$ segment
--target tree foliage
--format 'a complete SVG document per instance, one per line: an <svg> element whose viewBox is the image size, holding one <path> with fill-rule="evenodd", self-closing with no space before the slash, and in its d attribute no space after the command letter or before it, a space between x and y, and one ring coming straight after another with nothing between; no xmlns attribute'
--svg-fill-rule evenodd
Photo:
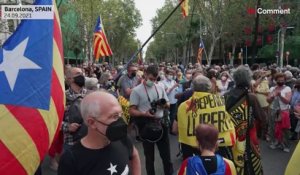
<svg viewBox="0 0 300 175"><path fill-rule="evenodd" d="M189 17L184 21L180 10L177 10L160 30L154 37L154 40L150 43L146 53L146 59L156 58L157 61L175 61L175 57L177 61L182 60L185 56L184 48L186 49L187 40L189 33L190 26L190 22ZM178 0L166 0L164 6L157 10L157 14L152 20L152 25L153 31L159 27L159 26L176 6L178 4Z"/></svg>
<svg viewBox="0 0 300 175"><path fill-rule="evenodd" d="M156 58L158 61L163 60L167 60L178 49L181 56L186 59L189 57L185 54L190 48L189 41L190 41L195 58L199 44L199 35L200 33L205 45L206 50L208 54L208 64L213 59L222 59L215 54L218 47L219 51L221 57L225 57L223 53L232 52L232 60L238 55L239 49L245 47L245 40L253 41L255 32L254 28L255 24L255 14L248 14L247 9L256 7L256 1L234 0L190 0L190 12L194 10L187 19L182 19L179 9L160 31L163 31L154 37L154 41L150 44L147 53L147 58ZM279 4L278 5L278 0L264 0L260 2L263 9L276 9L279 5L282 8L291 8L291 15L260 15L258 36L262 38L263 42L263 46L259 46L259 49L265 49L264 47L267 43L265 39L267 35L272 35L273 43L276 43L277 33L280 27L292 26L294 27L293 32L294 36L300 36L300 22L299 18L300 14L300 3L296 0L286 0ZM167 0L164 6L158 10L156 15L153 19L153 28L157 27L178 2L177 0ZM275 31L270 33L268 30L271 25L275 26ZM248 27L252 30L250 34L246 34L244 29ZM166 33L175 33L175 36L168 35L166 38ZM205 32L207 35L201 35ZM179 34L180 37L174 37ZM266 48L271 48L270 46L266 46Z"/></svg>
<svg viewBox="0 0 300 175"><path fill-rule="evenodd" d="M84 51L85 59L91 59L92 55L91 51L93 39L93 34L96 23L96 19L100 14L107 38L113 52L113 57L115 61L121 61L124 57L126 58L130 57L133 53L132 51L136 49L138 43L136 39L135 29L141 25L141 17L140 13L135 6L134 0L78 0L74 1L69 1L62 4L60 10L62 19L62 27L63 33L68 51L78 47ZM67 20L74 17L76 23L74 25L74 20Z"/></svg>

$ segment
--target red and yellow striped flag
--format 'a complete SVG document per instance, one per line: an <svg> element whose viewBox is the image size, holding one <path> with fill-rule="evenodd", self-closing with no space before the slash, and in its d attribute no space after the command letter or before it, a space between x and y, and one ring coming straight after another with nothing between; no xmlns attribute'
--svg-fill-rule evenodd
<svg viewBox="0 0 300 175"><path fill-rule="evenodd" d="M183 17L187 17L189 14L189 0L181 0L179 1L183 3L181 5L182 13ZM183 1L185 2L182 2Z"/></svg>
<svg viewBox="0 0 300 175"><path fill-rule="evenodd" d="M141 51L138 55L138 61L137 59L138 65L142 65L143 63L142 53Z"/></svg>
<svg viewBox="0 0 300 175"><path fill-rule="evenodd" d="M199 46L197 58L197 63L203 64L202 63L202 59L204 48L204 44L202 38L199 45Z"/></svg>
<svg viewBox="0 0 300 175"><path fill-rule="evenodd" d="M112 56L113 53L112 52L107 40L105 33L104 28L102 24L100 16L99 16L97 20L97 23L94 32L94 50L93 55L94 53L95 60L97 60L102 57L108 56Z"/></svg>
<svg viewBox="0 0 300 175"><path fill-rule="evenodd" d="M54 0L36 0L35 5L54 5L54 15L53 19L35 20L26 20L22 21L15 32L6 40L1 49L0 60L0 82L1 86L0 91L0 175L33 175L49 149L58 130L59 130L64 112L65 99L64 95L63 50L59 18Z"/></svg>

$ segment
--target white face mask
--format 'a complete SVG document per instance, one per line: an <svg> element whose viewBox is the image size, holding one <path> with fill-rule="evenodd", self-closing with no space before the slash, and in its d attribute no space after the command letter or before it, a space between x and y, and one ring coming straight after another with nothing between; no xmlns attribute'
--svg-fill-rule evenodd
<svg viewBox="0 0 300 175"><path fill-rule="evenodd" d="M222 81L226 81L227 79L227 77L226 76L222 76L221 79Z"/></svg>
<svg viewBox="0 0 300 175"><path fill-rule="evenodd" d="M167 75L167 79L170 80L174 79L173 78L173 76L171 75Z"/></svg>

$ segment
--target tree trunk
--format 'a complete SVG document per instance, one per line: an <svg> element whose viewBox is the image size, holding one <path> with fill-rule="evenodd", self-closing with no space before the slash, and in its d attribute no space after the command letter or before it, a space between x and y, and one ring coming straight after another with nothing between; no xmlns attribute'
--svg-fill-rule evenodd
<svg viewBox="0 0 300 175"><path fill-rule="evenodd" d="M232 52L230 60L230 65L233 66L234 64L234 60L236 47L236 43L235 41L232 45Z"/></svg>
<svg viewBox="0 0 300 175"><path fill-rule="evenodd" d="M280 51L280 70L282 71L283 66L283 62L284 50L284 41L286 29L284 28L282 28L281 34L280 38L281 36Z"/></svg>
<svg viewBox="0 0 300 175"><path fill-rule="evenodd" d="M213 38L210 48L208 57L207 62L208 60L208 64L210 67L212 59L214 51L215 46L217 42L217 39L213 37Z"/></svg>

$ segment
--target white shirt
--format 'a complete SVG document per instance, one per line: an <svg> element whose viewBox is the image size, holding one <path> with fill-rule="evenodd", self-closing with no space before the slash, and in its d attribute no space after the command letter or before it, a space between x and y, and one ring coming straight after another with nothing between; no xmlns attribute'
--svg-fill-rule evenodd
<svg viewBox="0 0 300 175"><path fill-rule="evenodd" d="M169 88L170 90L176 83L176 81L174 80L170 80L166 79L162 82L164 85L164 87L167 93L167 95L169 99L170 104L174 104L177 103L177 98L176 100L175 96L177 93L178 87L174 88L173 90L169 92Z"/></svg>
<svg viewBox="0 0 300 175"><path fill-rule="evenodd" d="M274 101L277 100L279 101L280 109L281 110L285 110L289 109L290 105L283 102L282 101L278 96L276 97L275 97ZM291 93L291 88L285 85L284 84L284 88L281 90L281 95L282 97L286 97L287 92L288 93ZM271 87L270 92L273 93L275 92L273 92L277 86L273 87ZM272 106L271 107L272 109Z"/></svg>

